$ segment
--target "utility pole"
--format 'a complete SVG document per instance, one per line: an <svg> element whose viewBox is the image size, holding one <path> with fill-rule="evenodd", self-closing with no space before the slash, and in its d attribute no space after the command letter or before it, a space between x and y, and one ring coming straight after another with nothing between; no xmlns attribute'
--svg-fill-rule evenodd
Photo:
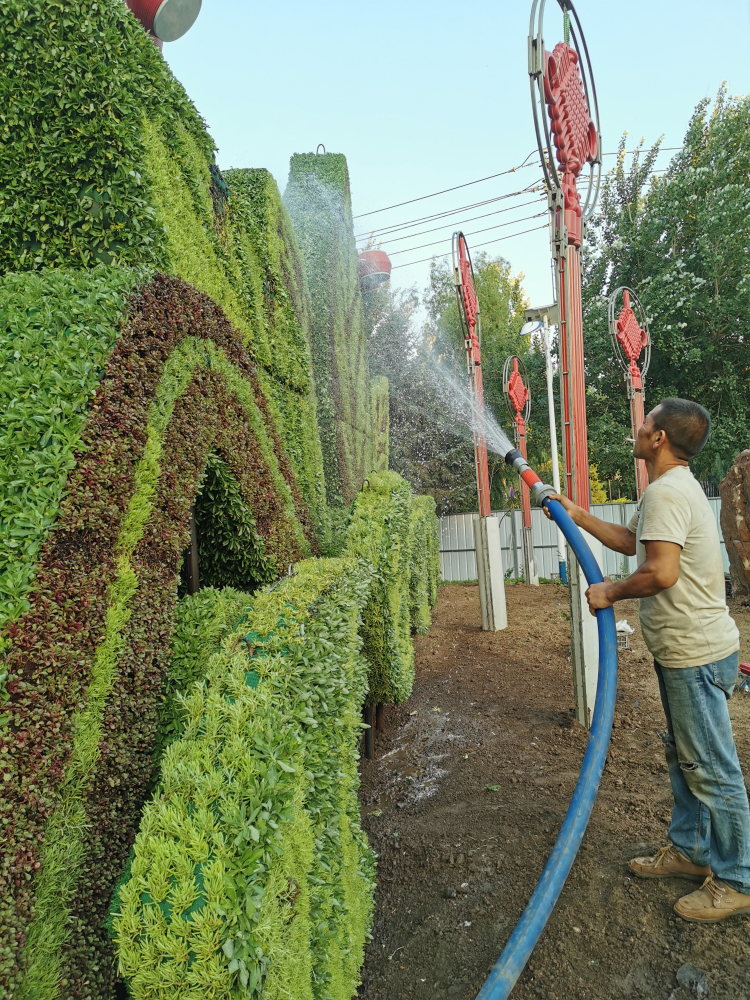
<svg viewBox="0 0 750 1000"><path fill-rule="evenodd" d="M578 16L571 0L556 0L563 14L564 41L558 42L551 52L546 50L543 35L546 0L533 0L528 45L528 61L534 122L548 198L552 255L555 263L559 317L559 363L563 457L563 488L566 496L588 511L590 504L580 258L586 220L593 212L598 196L601 173L601 142L597 101L590 60ZM598 672L598 645L595 620L589 613L584 594L587 585L570 547L567 560L571 616L571 652L577 720L589 728L593 712ZM589 166L589 179L583 202L576 186L584 167ZM592 545L594 553L601 553L601 546Z"/></svg>
<svg viewBox="0 0 750 1000"><path fill-rule="evenodd" d="M623 371L627 395L630 403L632 437L633 443L644 420L645 405L644 380L650 364L651 342L645 311L636 293L631 288L621 287L611 293L609 300L609 329L615 357ZM644 460L634 459L637 500L640 499L648 484L647 472ZM645 351L643 365L638 369L638 361L642 351ZM621 299L622 305L618 314L617 307Z"/></svg>
<svg viewBox="0 0 750 1000"><path fill-rule="evenodd" d="M474 519L475 546L483 630L498 631L507 628L507 616L498 518L492 515L491 508L484 412L483 386L481 364L481 321L479 304L475 289L473 269L467 243L463 233L455 232L452 241L452 257L455 285L467 356L467 364L472 402L474 445L479 513Z"/></svg>
<svg viewBox="0 0 750 1000"><path fill-rule="evenodd" d="M548 413L553 487L558 494L561 490L553 383L554 374L552 364L550 322L557 324L557 303L536 309L532 308L524 311L524 316L527 321L519 333L523 336L530 336L535 333L540 333L545 355ZM567 585L567 559L565 538L559 528L557 528L558 569L560 582Z"/></svg>
<svg viewBox="0 0 750 1000"><path fill-rule="evenodd" d="M523 364L517 356L513 355L506 358L503 374L503 389L507 406L513 422L515 443L523 458L527 459L526 428L530 414L530 395L519 367L523 369ZM524 579L527 584L535 586L540 584L534 555L531 514L531 501L529 487L520 479L522 520L522 545L524 564Z"/></svg>

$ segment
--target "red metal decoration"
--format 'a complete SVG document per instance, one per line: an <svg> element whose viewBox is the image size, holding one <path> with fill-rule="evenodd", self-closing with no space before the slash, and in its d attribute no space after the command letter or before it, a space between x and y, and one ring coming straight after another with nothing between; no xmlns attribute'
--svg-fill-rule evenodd
<svg viewBox="0 0 750 1000"><path fill-rule="evenodd" d="M181 37L191 28L197 18L201 8L201 0L125 0L126 4L148 33L160 41L174 41Z"/></svg>
<svg viewBox="0 0 750 1000"><path fill-rule="evenodd" d="M632 437L636 438L638 431L644 420L645 406L643 381L650 363L650 339L644 310L635 292L630 288L617 288L609 297L609 323L614 353L624 372L627 394L630 402ZM635 459L636 494L639 500L648 484L647 471L643 460ZM615 311L621 294L622 306L618 315ZM640 369L637 363L644 350L644 360ZM637 310L638 316L631 305L631 299Z"/></svg>
<svg viewBox="0 0 750 1000"><path fill-rule="evenodd" d="M530 411L530 395L519 368L520 359L516 356L511 356L506 359L503 375L503 386L509 411L514 423L514 434L516 446L526 460L527 457L525 430ZM521 482L522 520L524 528L531 529L531 512L530 491L522 478Z"/></svg>
<svg viewBox="0 0 750 1000"><path fill-rule="evenodd" d="M358 256L358 275L362 290L368 290L373 289L386 281L390 278L392 265L389 257L384 251L376 249L369 249L361 252Z"/></svg>
<svg viewBox="0 0 750 1000"><path fill-rule="evenodd" d="M474 438L479 510L481 516L491 515L490 492L486 438L483 428L484 422L484 407L481 365L481 323L478 299L475 290L470 254L464 235L460 232L453 235L453 257L454 277L467 354L467 363L474 409Z"/></svg>
<svg viewBox="0 0 750 1000"><path fill-rule="evenodd" d="M578 53L569 45L562 42L556 45L552 54L546 53L546 62L544 78L544 95L547 105L557 158L563 173L562 187L564 196L565 216L569 242L575 246L581 246L581 204L576 185L577 179L585 163L595 163L598 149L597 129L590 113L578 65Z"/></svg>

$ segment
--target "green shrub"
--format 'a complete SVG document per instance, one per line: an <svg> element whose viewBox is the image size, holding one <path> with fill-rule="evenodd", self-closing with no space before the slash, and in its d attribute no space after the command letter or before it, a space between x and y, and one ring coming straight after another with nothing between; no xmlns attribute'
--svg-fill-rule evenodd
<svg viewBox="0 0 750 1000"><path fill-rule="evenodd" d="M350 558L298 563L296 575L252 599L242 622L207 662L204 683L184 699L187 721L183 735L163 756L158 794L145 807L128 882L121 888L119 913L114 916L120 967L134 996L177 1000L197 995L210 998L243 997L349 1000L356 989L371 912L374 883L373 858L359 824L356 793L360 708L366 694L367 670L359 651L360 612L370 583L370 569Z"/></svg>
<svg viewBox="0 0 750 1000"><path fill-rule="evenodd" d="M291 158L289 180L284 196L295 230L311 299L311 352L328 504L345 507L354 500L367 472L372 454L372 441L368 350L357 271L357 257L353 229L348 170L345 157L339 154L296 154Z"/></svg>
<svg viewBox="0 0 750 1000"><path fill-rule="evenodd" d="M363 651L370 668L368 703L402 703L410 696L414 679L414 654L411 636L411 561L412 491L410 486L395 472L380 472L369 476L356 501L348 531L348 552L364 559L373 567L375 575L363 616Z"/></svg>
<svg viewBox="0 0 750 1000"><path fill-rule="evenodd" d="M417 496L412 499L411 520L410 584L410 609L412 630L418 634L425 634L430 627L431 619L430 613L437 603L437 590L440 580L440 570L438 524L434 498L427 496Z"/></svg>
<svg viewBox="0 0 750 1000"><path fill-rule="evenodd" d="M171 654L158 711L158 722L155 746L152 756L154 767L158 768L165 749L181 736L185 725L184 699L196 682L203 680L207 661L218 648L221 640L240 620L251 600L251 596L228 587L221 589L206 586L197 593L185 596L178 604L175 624L170 643Z"/></svg>
<svg viewBox="0 0 750 1000"><path fill-rule="evenodd" d="M243 498L238 482L232 475L227 464L216 454L208 458L195 507L195 518L197 533L201 586L221 588L230 585L251 592L263 584L272 582L279 574L277 567L266 555L264 542L257 532L257 520Z"/></svg>

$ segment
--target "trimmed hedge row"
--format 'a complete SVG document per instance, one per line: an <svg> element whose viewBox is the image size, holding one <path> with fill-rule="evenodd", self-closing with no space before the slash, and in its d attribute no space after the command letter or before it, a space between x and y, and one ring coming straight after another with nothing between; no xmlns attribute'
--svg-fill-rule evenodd
<svg viewBox="0 0 750 1000"><path fill-rule="evenodd" d="M145 807L128 881L120 888L119 911L113 919L121 969L135 998L247 997L348 1000L355 991L371 914L374 885L374 859L359 824L357 758L368 671L360 652L360 612L370 586L371 568L361 560L349 559L300 562L295 574L270 591L251 597L242 623L208 661L203 682L184 698L185 732L163 755L158 794Z"/></svg>
<svg viewBox="0 0 750 1000"><path fill-rule="evenodd" d="M358 277L348 170L345 157L340 154L296 154L291 158L289 179L284 198L295 228L311 298L311 350L328 502L332 505L347 505L353 501L366 475L373 467L368 349Z"/></svg>
<svg viewBox="0 0 750 1000"><path fill-rule="evenodd" d="M410 486L395 472L380 472L370 476L356 501L348 529L347 546L349 552L367 561L374 569L373 583L363 614L363 652L369 664L369 684L368 703L402 703L410 696L414 679L414 653L411 638L412 625L411 570L412 559L420 559L412 545L412 512L413 494Z"/></svg>
<svg viewBox="0 0 750 1000"><path fill-rule="evenodd" d="M37 533L41 553L27 611L4 629L12 645L6 657L9 724L0 730L6 777L0 814L4 834L0 862L0 988L6 996L43 997L60 981L69 997L105 997L111 984L110 948L103 925L114 885L131 845L151 772L150 755L156 728L156 706L163 679L177 587L177 569L188 538L188 513L210 454L218 453L232 472L246 508L262 512L255 525L276 576L310 550L313 528L267 411L254 369L240 337L213 303L180 281L157 276L132 297L125 327L106 364L75 454L77 463L69 477L53 534ZM46 280L29 274L30 283Z"/></svg>
<svg viewBox="0 0 750 1000"><path fill-rule="evenodd" d="M371 407L373 435L373 453L370 465L373 472L387 471L389 461L389 387L387 378L382 375L371 380Z"/></svg>

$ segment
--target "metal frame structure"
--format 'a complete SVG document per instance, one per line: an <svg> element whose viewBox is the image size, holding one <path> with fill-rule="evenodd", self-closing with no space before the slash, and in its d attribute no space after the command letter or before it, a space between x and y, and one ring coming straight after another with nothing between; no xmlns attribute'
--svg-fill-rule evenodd
<svg viewBox="0 0 750 1000"><path fill-rule="evenodd" d="M483 427L484 419L484 406L481 364L481 318L478 300L475 289L473 268L467 242L461 231L453 233L452 244L452 258L454 279L467 357L467 366L474 409L473 413L475 462L480 516L489 516L491 512L490 491L486 437Z"/></svg>
<svg viewBox="0 0 750 1000"><path fill-rule="evenodd" d="M626 286L621 286L611 293L608 300L608 321L614 356L623 371L627 395L630 403L632 436L633 442L644 420L645 410L644 381L650 364L651 354L651 339L645 310L636 293ZM637 500L640 499L648 484L647 472L644 460L634 459ZM643 351L645 357L639 370L638 361ZM622 308L617 313L617 304L621 297Z"/></svg>
<svg viewBox="0 0 750 1000"><path fill-rule="evenodd" d="M531 407L530 393L527 386L528 380L524 364L518 356L512 355L506 358L503 370L503 389L506 405L514 426L514 441L523 458L527 459L526 430L530 415ZM521 478L522 543L525 583L538 586L539 580L533 546L530 491L525 482Z"/></svg>
<svg viewBox="0 0 750 1000"><path fill-rule="evenodd" d="M474 519L474 531L481 613L483 630L496 631L507 628L507 613L498 520L492 515L486 439L481 358L481 316L474 281L474 274L467 242L462 232L454 232L452 240L452 260L459 315L464 335L473 412L473 431L479 514Z"/></svg>
<svg viewBox="0 0 750 1000"><path fill-rule="evenodd" d="M564 469L563 488L567 497L588 511L590 504L580 254L587 221L595 211L601 180L601 137L598 103L589 54L583 31L572 0L556 0L564 21L564 39L549 53L544 46L544 19L546 0L532 0L527 54L533 119L548 198L550 217L550 238L557 285L561 427ZM570 592L572 661L578 721L590 726L596 690L598 658L593 620L584 606L585 581L569 546L568 575ZM588 164L588 184L582 201L578 191L578 180Z"/></svg>

